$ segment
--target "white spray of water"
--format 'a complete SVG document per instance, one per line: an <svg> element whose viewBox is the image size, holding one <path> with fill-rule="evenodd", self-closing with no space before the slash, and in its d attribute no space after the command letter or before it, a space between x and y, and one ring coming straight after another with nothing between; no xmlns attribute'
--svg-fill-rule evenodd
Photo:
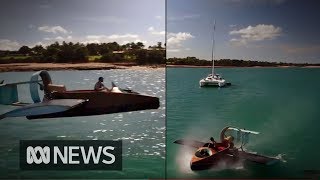
<svg viewBox="0 0 320 180"><path fill-rule="evenodd" d="M240 160L236 162L232 163L225 161L221 160L217 165L210 169L210 171L216 171L214 172L226 170L228 169L231 170L245 170L244 165L244 161Z"/></svg>
<svg viewBox="0 0 320 180"><path fill-rule="evenodd" d="M190 167L190 162L192 157L195 150L194 148L189 147L185 146L181 146L178 151L176 158L176 163L178 168L181 173L186 174L194 174Z"/></svg>
<svg viewBox="0 0 320 180"><path fill-rule="evenodd" d="M282 153L283 154L279 154L275 156L275 158L280 160L282 162L286 163L287 162L286 159L286 154Z"/></svg>

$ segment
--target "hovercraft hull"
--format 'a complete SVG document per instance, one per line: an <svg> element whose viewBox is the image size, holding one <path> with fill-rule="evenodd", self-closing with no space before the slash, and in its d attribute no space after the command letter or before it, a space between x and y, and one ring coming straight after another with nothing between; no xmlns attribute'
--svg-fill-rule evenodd
<svg viewBox="0 0 320 180"><path fill-rule="evenodd" d="M78 90L74 91L56 92L52 93L52 99L82 99L87 101L82 105L64 112L33 116L27 116L28 119L51 118L62 117L85 116L107 114L132 111L144 110L149 109L157 109L160 105L159 98L150 96L142 95L134 93L118 93L102 91L86 90Z"/></svg>

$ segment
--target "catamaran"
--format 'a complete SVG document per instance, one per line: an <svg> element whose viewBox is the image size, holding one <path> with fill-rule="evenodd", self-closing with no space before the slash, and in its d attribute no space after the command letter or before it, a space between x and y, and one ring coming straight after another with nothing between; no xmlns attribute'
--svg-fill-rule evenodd
<svg viewBox="0 0 320 180"><path fill-rule="evenodd" d="M214 36L215 28L215 20L214 22L213 32L212 49L212 55L211 53L212 65L211 74L210 74L205 78L201 79L199 82L200 87L210 86L217 87L223 87L229 85L231 85L231 83L226 82L226 80L220 75L215 73L214 68L214 60L215 52L214 54L215 42Z"/></svg>

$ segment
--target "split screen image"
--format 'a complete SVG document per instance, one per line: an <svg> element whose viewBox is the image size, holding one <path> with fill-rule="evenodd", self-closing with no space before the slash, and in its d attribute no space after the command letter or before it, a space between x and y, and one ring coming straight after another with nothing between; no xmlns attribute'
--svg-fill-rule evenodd
<svg viewBox="0 0 320 180"><path fill-rule="evenodd" d="M30 1L0 0L0 178L5 179L225 179L247 178L264 179L314 179L319 177L318 137L320 96L319 78L320 74L320 25L317 20L320 15L320 5L318 1L278 0L127 0L36 0ZM100 156L86 161L90 148Z"/></svg>

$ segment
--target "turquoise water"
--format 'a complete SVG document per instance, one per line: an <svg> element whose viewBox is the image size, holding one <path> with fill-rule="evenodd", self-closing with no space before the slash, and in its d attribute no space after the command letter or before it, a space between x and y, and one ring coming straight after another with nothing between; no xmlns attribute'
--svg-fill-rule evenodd
<svg viewBox="0 0 320 180"><path fill-rule="evenodd" d="M320 158L319 154L320 100L320 69L302 68L220 68L216 70L233 84L227 88L199 88L198 81L209 73L209 68L167 68L167 146L167 177L172 178L228 178L241 177L245 178L260 177L291 177L295 178L304 177L304 170L319 170ZM247 147L248 151L280 158L281 162L271 166L264 166L251 163L242 163L229 167L223 166L213 169L196 172L191 171L189 164L194 149L172 143L177 139L188 138L204 141L208 141L211 136L217 139L222 128L228 125L261 132L261 134L253 138Z"/></svg>
<svg viewBox="0 0 320 180"><path fill-rule="evenodd" d="M68 89L91 89L98 76L104 76L106 85L110 88L110 80L114 81L121 87L129 87L139 92L160 97L161 105L160 109L86 117L62 118L29 121L24 118L13 118L2 120L0 124L0 178L138 178L164 178L166 165L168 178L198 178L271 177L304 177L304 170L319 170L319 144L318 135L320 111L320 86L319 81L320 69L294 68L220 68L216 70L234 85L227 88L199 88L198 81L209 73L209 68L168 68L166 76L167 84L165 84L165 73L164 69L139 70L81 71L54 71L50 73L56 84L65 84ZM95 140L123 139L124 143L123 164L123 171L19 171L18 158L19 148L18 144L20 139L27 139ZM261 132L261 134L252 138L250 144L246 147L248 151L281 158L281 162L272 166L263 166L252 163L238 164L231 167L222 166L216 169L194 172L190 170L189 163L194 149L171 143L177 139L188 138L207 141L211 135L217 139L221 129L228 125L244 128ZM5 79L7 83L28 80L33 72L11 72L9 73L0 73L0 80ZM20 86L20 97L22 101L31 101L28 90L28 86ZM8 111L14 107L0 105L0 114ZM167 108L165 108L165 85L167 96ZM167 142L167 151L165 151L165 138Z"/></svg>
<svg viewBox="0 0 320 180"><path fill-rule="evenodd" d="M0 178L71 178L75 179L84 178L163 178L165 173L165 82L165 69L151 69L145 70L119 70L97 71L52 71L50 74L55 84L65 84L68 90L83 89L92 89L99 76L105 77L105 85L110 88L112 80L120 87L128 87L143 94L153 95L160 98L160 108L155 110L151 110L95 116L34 120L30 121L25 118L11 118L0 121ZM123 171L23 171L19 170L19 140L50 140L123 140ZM9 82L28 81L33 72L9 72L7 73L0 73L0 80L5 80L8 84ZM27 102L31 102L28 86L24 85L19 87L21 101ZM15 107L0 105L0 113L3 113L15 108Z"/></svg>

